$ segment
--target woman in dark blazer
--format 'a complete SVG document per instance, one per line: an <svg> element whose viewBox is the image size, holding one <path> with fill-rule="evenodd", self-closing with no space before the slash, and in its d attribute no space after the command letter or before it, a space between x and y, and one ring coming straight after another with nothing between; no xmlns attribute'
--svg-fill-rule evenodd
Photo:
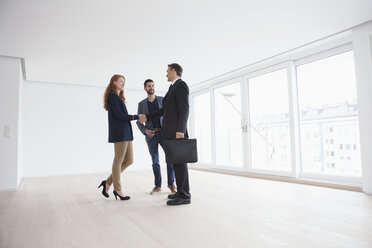
<svg viewBox="0 0 372 248"><path fill-rule="evenodd" d="M125 103L124 91L125 79L123 75L113 75L108 86L107 87L104 96L104 107L108 112L109 142L114 144L115 155L112 167L112 173L106 180L102 181L98 188L102 186L103 188L102 193L105 197L109 197L108 191L110 186L114 184L114 193L116 200L118 196L122 200L129 200L130 196L125 196L122 190L120 179L120 175L127 167L133 163L133 149L132 145L133 135L132 127L130 121L137 120L144 123L145 117L144 115L129 115Z"/></svg>

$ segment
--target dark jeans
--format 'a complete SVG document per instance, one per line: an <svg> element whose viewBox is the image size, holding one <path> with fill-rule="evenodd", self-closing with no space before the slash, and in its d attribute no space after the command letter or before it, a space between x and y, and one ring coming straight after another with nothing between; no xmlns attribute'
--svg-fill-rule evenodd
<svg viewBox="0 0 372 248"><path fill-rule="evenodd" d="M153 173L154 173L155 180L154 182L156 187L161 187L162 182L161 173L161 169L159 163L158 144L164 149L164 139L161 134L161 132L155 132L155 135L150 139L146 139L146 140L148 147L152 160ZM170 186L174 184L174 171L173 164L167 164L167 166L168 186Z"/></svg>

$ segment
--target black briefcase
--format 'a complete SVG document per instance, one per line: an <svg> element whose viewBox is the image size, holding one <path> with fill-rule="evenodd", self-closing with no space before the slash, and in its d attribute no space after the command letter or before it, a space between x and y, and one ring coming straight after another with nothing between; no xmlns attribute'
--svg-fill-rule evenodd
<svg viewBox="0 0 372 248"><path fill-rule="evenodd" d="M169 140L165 140L165 144L164 149L166 157L166 162L169 164L177 164L192 163L196 163L198 159L197 156L197 140L195 139L173 139Z"/></svg>

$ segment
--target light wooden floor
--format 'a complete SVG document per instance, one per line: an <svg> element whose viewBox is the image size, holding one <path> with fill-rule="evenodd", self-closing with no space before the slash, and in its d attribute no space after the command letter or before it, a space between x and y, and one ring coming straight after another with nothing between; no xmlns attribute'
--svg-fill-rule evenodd
<svg viewBox="0 0 372 248"><path fill-rule="evenodd" d="M338 247L372 247L372 197L362 193L318 187L204 172L190 170L192 204L174 207L166 205L167 189L163 187L164 193L155 196L149 195L152 185L153 178L152 171L126 172L121 176L126 191L133 198L128 201L115 201L111 191L109 200L103 197L97 187L99 183L107 175L91 175L29 179L22 180L19 190L15 192L0 192L0 248L17 247L37 248L70 247L105 247L145 248L168 247L199 247L203 248L214 247Z"/></svg>

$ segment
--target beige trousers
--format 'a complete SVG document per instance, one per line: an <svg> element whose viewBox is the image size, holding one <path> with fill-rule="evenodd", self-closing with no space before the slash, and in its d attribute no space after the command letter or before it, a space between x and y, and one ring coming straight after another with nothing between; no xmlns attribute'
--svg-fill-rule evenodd
<svg viewBox="0 0 372 248"><path fill-rule="evenodd" d="M106 181L109 186L114 185L114 190L117 191L121 191L120 175L127 167L133 163L133 154L132 141L121 141L123 142L118 142L114 143L115 156L112 167L112 173L108 178Z"/></svg>

